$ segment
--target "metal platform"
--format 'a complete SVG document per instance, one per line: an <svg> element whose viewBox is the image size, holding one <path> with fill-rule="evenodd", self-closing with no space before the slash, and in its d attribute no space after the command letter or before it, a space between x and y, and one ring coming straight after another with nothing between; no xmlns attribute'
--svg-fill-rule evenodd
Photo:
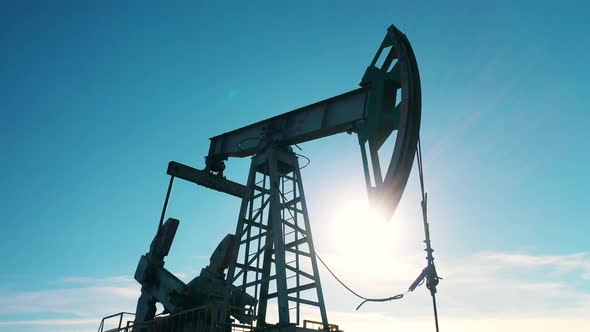
<svg viewBox="0 0 590 332"><path fill-rule="evenodd" d="M212 303L207 305L195 308L172 315L165 315L156 317L155 319L141 324L133 325L133 313L123 312L108 316L103 318L97 332L314 332L322 329L321 322L305 320L302 328L293 324L287 326L281 327L270 325L259 328L235 323L223 324L217 323L210 317L216 317L220 314L223 307L223 303ZM330 324L330 332L342 332L337 325ZM110 323L113 328L107 328Z"/></svg>

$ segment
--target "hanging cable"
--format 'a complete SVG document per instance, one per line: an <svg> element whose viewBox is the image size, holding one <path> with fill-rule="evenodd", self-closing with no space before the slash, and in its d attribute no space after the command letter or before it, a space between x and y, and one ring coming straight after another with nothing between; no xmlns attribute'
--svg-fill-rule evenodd
<svg viewBox="0 0 590 332"><path fill-rule="evenodd" d="M424 189L423 170L420 140L418 138L417 147L417 160L419 171L420 184L422 196L422 210L426 236L425 242L427 246L427 255L428 265L411 285L405 293L400 293L393 296L381 298L368 298L363 296L356 292L347 285L335 274L318 254L316 250L314 254L328 271L344 288L357 297L363 300L357 307L356 311L367 302L386 302L400 299L410 292L412 292L426 281L426 285L432 295L435 315L436 331L438 332L438 319L436 307L436 302L434 293L436 293L436 286L441 278L436 275L436 271L434 267L434 259L432 256L432 251L430 244L430 239L426 211L427 194ZM294 153L298 156L305 158L308 162L306 165L299 168L301 169L309 165L310 161L309 157ZM284 202L287 200L283 193L280 193ZM293 214L288 208L287 210L293 219ZM300 150L301 148L297 146Z"/></svg>
<svg viewBox="0 0 590 332"><path fill-rule="evenodd" d="M351 293L364 301L357 306L356 310L358 310L361 306L367 302L384 302L401 299L409 292L409 290L404 293L401 293L390 297L382 298L368 298L363 296L359 294L353 290L337 277L334 272L330 269L320 256L315 251L315 256L319 259L322 264L335 279L346 289Z"/></svg>
<svg viewBox="0 0 590 332"><path fill-rule="evenodd" d="M434 264L434 259L432 253L434 251L431 247L429 228L427 217L427 194L425 191L420 138L418 138L416 151L422 200L421 203L424 227L426 248L428 265L411 285L405 293L400 293L393 296L381 298L368 298L356 292L342 281L328 266L315 250L314 254L328 271L344 288L357 297L363 300L357 307L356 311L368 302L386 302L401 299L407 294L413 291L425 282L427 288L430 292L433 300L433 305L435 320L436 331L439 332L437 307L436 302L436 287L442 278L438 277ZM303 168L309 164L310 160L309 158L299 154L295 155L305 158L308 162ZM283 193L280 193L284 202L287 200ZM288 208L287 210L293 219L293 214Z"/></svg>
<svg viewBox="0 0 590 332"><path fill-rule="evenodd" d="M401 293L393 296L382 298L368 298L363 296L359 294L353 290L342 281L328 266L318 254L317 251L314 251L315 256L317 257L322 264L335 279L346 289L351 293L357 297L363 300L357 307L356 310L357 310L363 305L367 302L386 302L388 301L397 300L402 298L409 292L414 290L410 289L404 293ZM288 200L283 193L279 191L284 203ZM290 209L286 209L290 215L292 219L294 217ZM308 161L309 161L309 158L305 157Z"/></svg>
<svg viewBox="0 0 590 332"><path fill-rule="evenodd" d="M309 165L311 161L310 158L307 157L301 154L295 153L294 153L296 156L306 159L307 163L303 166L299 167L300 170L303 169Z"/></svg>
<svg viewBox="0 0 590 332"><path fill-rule="evenodd" d="M438 332L439 332L439 329L437 307L436 300L436 288L441 278L437 274L432 253L434 251L431 246L429 226L427 215L427 194L424 188L423 163L420 139L418 136L417 147L417 160L418 166L422 199L421 203L425 236L425 240L427 256L426 258L428 263L427 267L423 271L424 277L426 281L426 288L430 291L432 299L436 330Z"/></svg>

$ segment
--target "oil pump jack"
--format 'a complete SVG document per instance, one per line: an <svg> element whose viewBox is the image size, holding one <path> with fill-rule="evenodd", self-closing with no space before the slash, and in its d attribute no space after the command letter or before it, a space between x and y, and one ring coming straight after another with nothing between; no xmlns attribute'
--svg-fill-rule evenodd
<svg viewBox="0 0 590 332"><path fill-rule="evenodd" d="M355 133L358 137L369 203L389 220L397 207L407 182L418 146L421 114L421 89L416 59L407 37L393 25L388 28L384 39L360 82L360 88L312 104L211 138L205 168L201 170L172 161L167 170L170 180L157 233L147 253L141 257L134 277L142 286L134 321L118 329L128 331L232 331L239 327L247 331L339 331L338 326L329 323L322 290L302 180L298 155L292 150L293 145L341 133ZM226 235L211 257L210 262L195 279L186 284L164 268L164 259L168 254L179 223L177 219L170 218L163 222L175 177L240 198L241 202L235 233ZM226 159L251 157L251 165L245 186L224 177ZM433 274L432 251L427 233L428 266L411 287L426 279L435 292L437 279L427 278ZM395 135L395 145L387 167L382 168L378 153L390 135ZM302 313L315 312L316 321L302 320ZM156 316L156 302L164 306L164 316Z"/></svg>

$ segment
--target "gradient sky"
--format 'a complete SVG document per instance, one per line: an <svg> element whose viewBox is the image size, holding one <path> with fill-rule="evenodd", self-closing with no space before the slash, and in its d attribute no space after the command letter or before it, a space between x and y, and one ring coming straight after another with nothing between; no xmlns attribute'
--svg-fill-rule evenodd
<svg viewBox="0 0 590 332"><path fill-rule="evenodd" d="M411 41L421 70L423 104L422 137L432 236L441 281L439 295L442 331L589 330L590 322L590 245L589 147L590 27L588 2L502 1L399 2L285 1L79 1L0 1L0 138L1 144L0 202L3 230L0 245L0 332L94 331L101 317L122 310L133 311L140 287L131 279L137 262L155 233L168 179L164 170L171 159L202 169L211 136L356 88L389 24L395 24ZM344 279L366 296L387 296L405 289L424 266L417 179L412 175L399 210L388 225L355 219L366 199L360 157L355 137L343 135L301 145L311 163L303 172L316 249ZM182 220L166 266L188 282L205 264L220 239L235 228L239 200L177 180L169 214ZM395 303L371 304L354 313L357 301L321 269L329 317L347 331L392 330L433 331L428 292L423 288ZM244 183L247 175L248 159L228 162L228 178Z"/></svg>

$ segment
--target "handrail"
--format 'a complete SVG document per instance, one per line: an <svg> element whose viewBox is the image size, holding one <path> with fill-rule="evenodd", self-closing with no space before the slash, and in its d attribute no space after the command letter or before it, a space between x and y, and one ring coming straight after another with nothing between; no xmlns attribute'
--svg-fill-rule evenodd
<svg viewBox="0 0 590 332"><path fill-rule="evenodd" d="M117 332L122 330L121 326L124 314L125 315L130 315L135 316L135 313L125 312L120 312L109 316L103 317L99 326L98 331L99 332ZM116 317L119 316L119 323L117 328L110 329L105 331L104 326L105 320L111 319L112 318ZM122 328L125 329L127 328Z"/></svg>
<svg viewBox="0 0 590 332"><path fill-rule="evenodd" d="M183 326L190 326L197 331L208 332L222 332L229 331L223 326L231 326L231 331L251 332L254 331L254 327L232 323L225 324L217 321L221 310L229 310L228 306L224 306L222 302L214 302L201 306L182 311L174 314L159 317L152 320L138 324L128 324L126 328L120 332L167 331L168 327L181 332Z"/></svg>

